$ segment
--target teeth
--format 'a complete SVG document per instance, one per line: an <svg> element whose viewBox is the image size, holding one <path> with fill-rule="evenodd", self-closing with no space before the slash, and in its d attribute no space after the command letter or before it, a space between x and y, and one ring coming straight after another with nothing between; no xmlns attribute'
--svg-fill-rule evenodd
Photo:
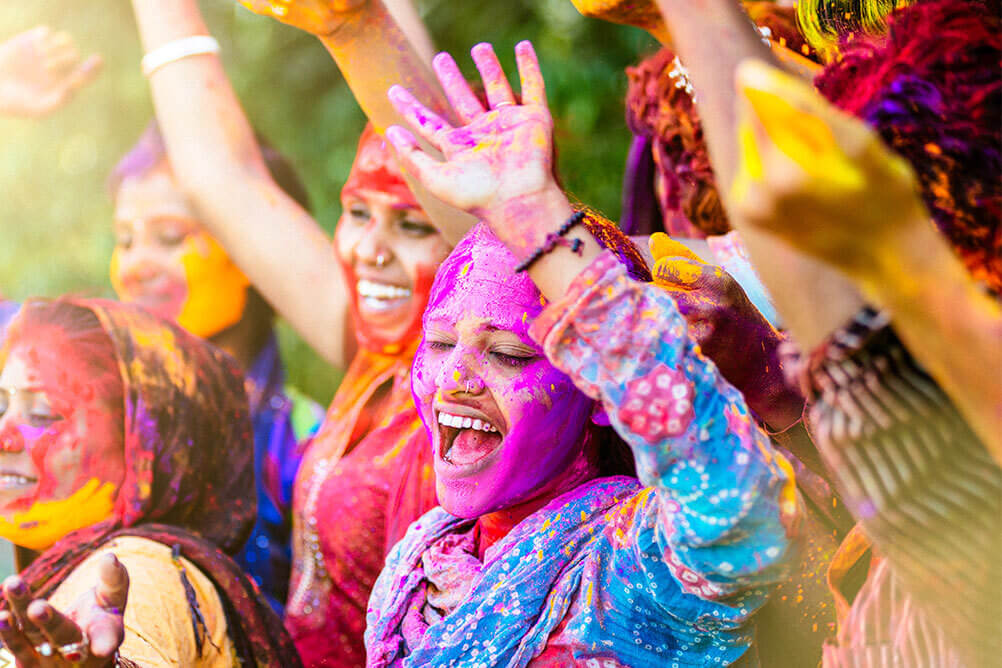
<svg viewBox="0 0 1002 668"><path fill-rule="evenodd" d="M34 483L34 479L24 476L12 474L0 475L0 486L28 485Z"/></svg>
<svg viewBox="0 0 1002 668"><path fill-rule="evenodd" d="M356 285L357 292L361 297L369 299L397 299L411 296L411 290L392 285L370 281L365 279L360 279Z"/></svg>
<svg viewBox="0 0 1002 668"><path fill-rule="evenodd" d="M446 426L462 429L471 429L478 430L490 433L499 431L496 427L487 422L477 419L449 414L441 411L438 415L438 422Z"/></svg>

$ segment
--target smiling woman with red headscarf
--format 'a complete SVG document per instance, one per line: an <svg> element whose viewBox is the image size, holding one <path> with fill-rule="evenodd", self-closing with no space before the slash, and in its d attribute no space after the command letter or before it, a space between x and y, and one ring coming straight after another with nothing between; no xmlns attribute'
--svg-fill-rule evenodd
<svg viewBox="0 0 1002 668"><path fill-rule="evenodd" d="M239 549L255 519L251 428L242 378L230 356L135 307L95 300L29 301L11 324L0 363L0 536L40 554L19 576L4 583L5 612L0 613L0 637L23 664L63 665L87 659L86 665L109 664L124 625L121 658L145 665L289 665L298 664L292 644L252 582L227 555ZM126 579L115 559L129 571Z"/></svg>

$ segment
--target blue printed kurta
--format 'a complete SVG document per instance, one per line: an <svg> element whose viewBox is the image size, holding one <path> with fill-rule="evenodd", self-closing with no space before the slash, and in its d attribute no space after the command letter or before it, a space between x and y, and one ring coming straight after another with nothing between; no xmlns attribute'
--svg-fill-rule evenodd
<svg viewBox="0 0 1002 668"><path fill-rule="evenodd" d="M474 521L455 518L439 507L423 516L393 550L370 598L366 643L369 666L507 666L580 664L602 668L621 666L696 666L729 664L747 653L754 638L750 618L766 599L769 585L779 578L790 547L787 531L799 514L792 472L751 420L743 399L688 337L686 322L663 290L631 280L613 256L606 252L577 278L563 301L548 306L532 329L551 362L570 376L584 393L602 401L616 429L633 450L640 480L620 477L596 479L565 494L520 523L477 562L467 594L439 621L427 622L428 590L438 592L436 555L450 555L453 543L461 546Z"/></svg>

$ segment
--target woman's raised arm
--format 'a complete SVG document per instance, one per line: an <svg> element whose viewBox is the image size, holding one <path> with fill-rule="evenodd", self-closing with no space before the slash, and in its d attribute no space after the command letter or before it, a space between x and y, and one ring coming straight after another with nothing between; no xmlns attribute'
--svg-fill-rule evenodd
<svg viewBox="0 0 1002 668"><path fill-rule="evenodd" d="M451 112L447 99L429 67L431 41L409 0L296 0L239 0L255 13L266 15L315 35L332 56L362 109L379 132L402 120L386 97L386 91L393 84L403 85L426 106L445 116ZM447 205L427 191L419 181L405 173L408 184L421 206L449 242L456 243L476 221L465 213ZM424 144L425 150L436 151L430 144Z"/></svg>
<svg viewBox="0 0 1002 668"><path fill-rule="evenodd" d="M149 74L155 109L175 177L200 213L202 221L266 298L325 359L338 366L346 365L346 322L349 295L325 234L315 221L272 180L264 164L257 141L216 54L206 53L169 62ZM209 34L195 0L132 0L145 52L163 54L181 39Z"/></svg>

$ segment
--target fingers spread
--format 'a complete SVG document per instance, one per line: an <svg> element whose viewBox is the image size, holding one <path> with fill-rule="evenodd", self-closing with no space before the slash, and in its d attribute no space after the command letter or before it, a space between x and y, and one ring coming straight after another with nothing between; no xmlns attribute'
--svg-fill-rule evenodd
<svg viewBox="0 0 1002 668"><path fill-rule="evenodd" d="M448 53L442 52L435 56L433 60L433 68L439 80L450 103L463 123L468 123L485 111L483 106L460 71L454 59Z"/></svg>
<svg viewBox="0 0 1002 668"><path fill-rule="evenodd" d="M99 580L95 589L95 596L97 604L105 610L117 614L122 614L126 606L130 581L127 569L112 553L101 558Z"/></svg>
<svg viewBox="0 0 1002 668"><path fill-rule="evenodd" d="M515 104L515 98L504 72L491 45L486 43L480 43L473 47L471 53L475 64L482 78L489 104L493 108L500 106Z"/></svg>
<svg viewBox="0 0 1002 668"><path fill-rule="evenodd" d="M452 129L450 124L416 100L411 93L399 85L393 85L388 92L388 97L396 110L419 134L437 148L441 148L441 139L439 135Z"/></svg>
<svg viewBox="0 0 1002 668"><path fill-rule="evenodd" d="M521 98L523 104L533 104L547 107L545 85L536 54L530 41L526 40L517 44L515 48L516 60L520 76Z"/></svg>

